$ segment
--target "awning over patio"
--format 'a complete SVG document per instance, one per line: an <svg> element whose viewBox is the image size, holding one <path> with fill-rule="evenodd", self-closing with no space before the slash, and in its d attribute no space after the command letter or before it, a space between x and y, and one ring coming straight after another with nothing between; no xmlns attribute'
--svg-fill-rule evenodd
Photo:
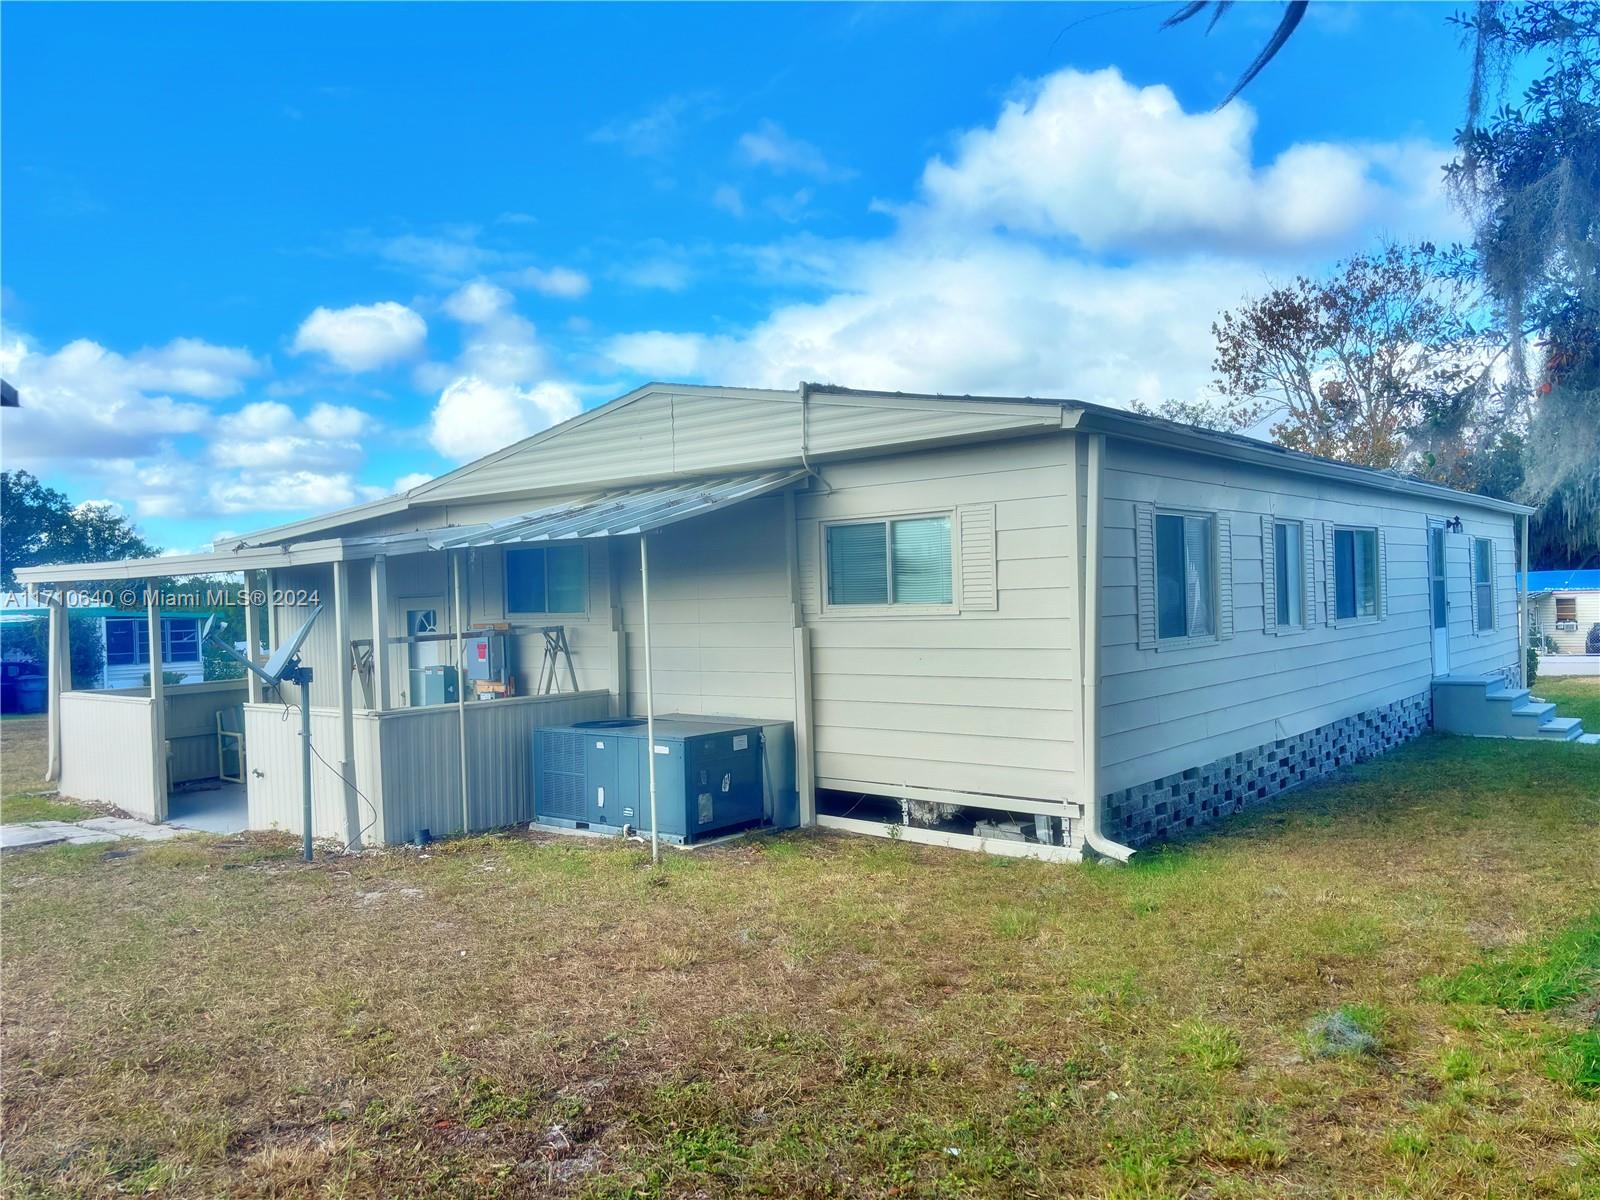
<svg viewBox="0 0 1600 1200"><path fill-rule="evenodd" d="M646 485L552 506L483 525L437 531L428 538L433 548L448 549L641 534L727 507L789 486L807 477L805 470L786 471L701 478L690 481Z"/></svg>
<svg viewBox="0 0 1600 1200"><path fill-rule="evenodd" d="M357 537L324 539L279 546L245 547L196 554L19 568L15 574L22 584L126 580L230 573L357 560L427 551L639 534L721 509L799 482L809 474L804 469L774 472L707 477L620 489L535 510L499 521Z"/></svg>

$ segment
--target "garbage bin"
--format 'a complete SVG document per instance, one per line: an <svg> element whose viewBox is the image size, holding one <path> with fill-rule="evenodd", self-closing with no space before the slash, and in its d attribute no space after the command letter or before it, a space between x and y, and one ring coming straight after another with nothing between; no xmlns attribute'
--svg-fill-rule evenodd
<svg viewBox="0 0 1600 1200"><path fill-rule="evenodd" d="M47 689L46 678L41 675L19 677L15 683L18 711L22 713L39 713L45 710L47 702Z"/></svg>

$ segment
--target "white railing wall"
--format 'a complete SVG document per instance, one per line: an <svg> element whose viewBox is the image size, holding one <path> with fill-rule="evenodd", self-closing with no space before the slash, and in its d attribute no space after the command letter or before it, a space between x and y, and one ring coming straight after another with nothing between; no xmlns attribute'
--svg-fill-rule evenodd
<svg viewBox="0 0 1600 1200"><path fill-rule="evenodd" d="M148 695L91 691L67 691L60 695L62 760L59 788L64 797L112 805L149 820L163 819L166 813L157 810L156 769L152 699Z"/></svg>
<svg viewBox="0 0 1600 1200"><path fill-rule="evenodd" d="M340 729L337 709L317 707L312 709L313 779L313 836L346 842L353 820L366 845L410 842L425 828L434 838L460 833L463 829L459 756L461 719L466 722L470 803L467 830L478 832L532 820L533 811L532 745L537 728L611 716L612 695L607 690L466 703L384 711L358 711L354 713L356 789L353 811L347 808L345 789L332 766L339 759ZM299 711L272 702L245 706L249 827L300 831L302 810Z"/></svg>
<svg viewBox="0 0 1600 1200"><path fill-rule="evenodd" d="M468 832L478 832L532 820L534 792L532 756L536 729L610 716L611 698L609 691L595 691L467 703L460 713L451 705L388 711L380 720L383 763L385 836L392 844L412 840L424 828L436 837L463 831L459 755L461 716L466 720L469 789Z"/></svg>
<svg viewBox="0 0 1600 1200"><path fill-rule="evenodd" d="M363 833L362 841L373 845L384 840L380 795L377 713L357 712L354 716L355 750L355 795L348 795L336 768L342 753L339 710L312 706L312 749L313 837L346 842L352 832ZM278 703L245 704L247 818L249 829L301 832L303 812L299 709Z"/></svg>

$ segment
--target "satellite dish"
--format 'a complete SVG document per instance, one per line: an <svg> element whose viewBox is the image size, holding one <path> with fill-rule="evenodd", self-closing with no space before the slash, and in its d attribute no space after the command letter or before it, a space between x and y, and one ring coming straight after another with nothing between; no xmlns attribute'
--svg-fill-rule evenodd
<svg viewBox="0 0 1600 1200"><path fill-rule="evenodd" d="M264 667L257 666L250 656L238 653L235 647L221 638L219 631L227 626L213 614L208 619L202 633L202 641L212 644L225 654L240 663L270 686L276 687L295 671L298 653L308 636L312 626L324 607L319 603L312 610L300 627L290 639L278 647Z"/></svg>

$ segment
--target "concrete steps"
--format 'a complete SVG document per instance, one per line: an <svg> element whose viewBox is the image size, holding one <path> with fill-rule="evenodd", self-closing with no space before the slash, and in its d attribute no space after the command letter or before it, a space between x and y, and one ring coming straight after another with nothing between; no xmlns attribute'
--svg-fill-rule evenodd
<svg viewBox="0 0 1600 1200"><path fill-rule="evenodd" d="M1451 675L1433 680L1434 727L1443 732L1469 736L1590 742L1578 718L1557 716L1556 706L1531 695L1529 689L1508 687L1499 676Z"/></svg>

